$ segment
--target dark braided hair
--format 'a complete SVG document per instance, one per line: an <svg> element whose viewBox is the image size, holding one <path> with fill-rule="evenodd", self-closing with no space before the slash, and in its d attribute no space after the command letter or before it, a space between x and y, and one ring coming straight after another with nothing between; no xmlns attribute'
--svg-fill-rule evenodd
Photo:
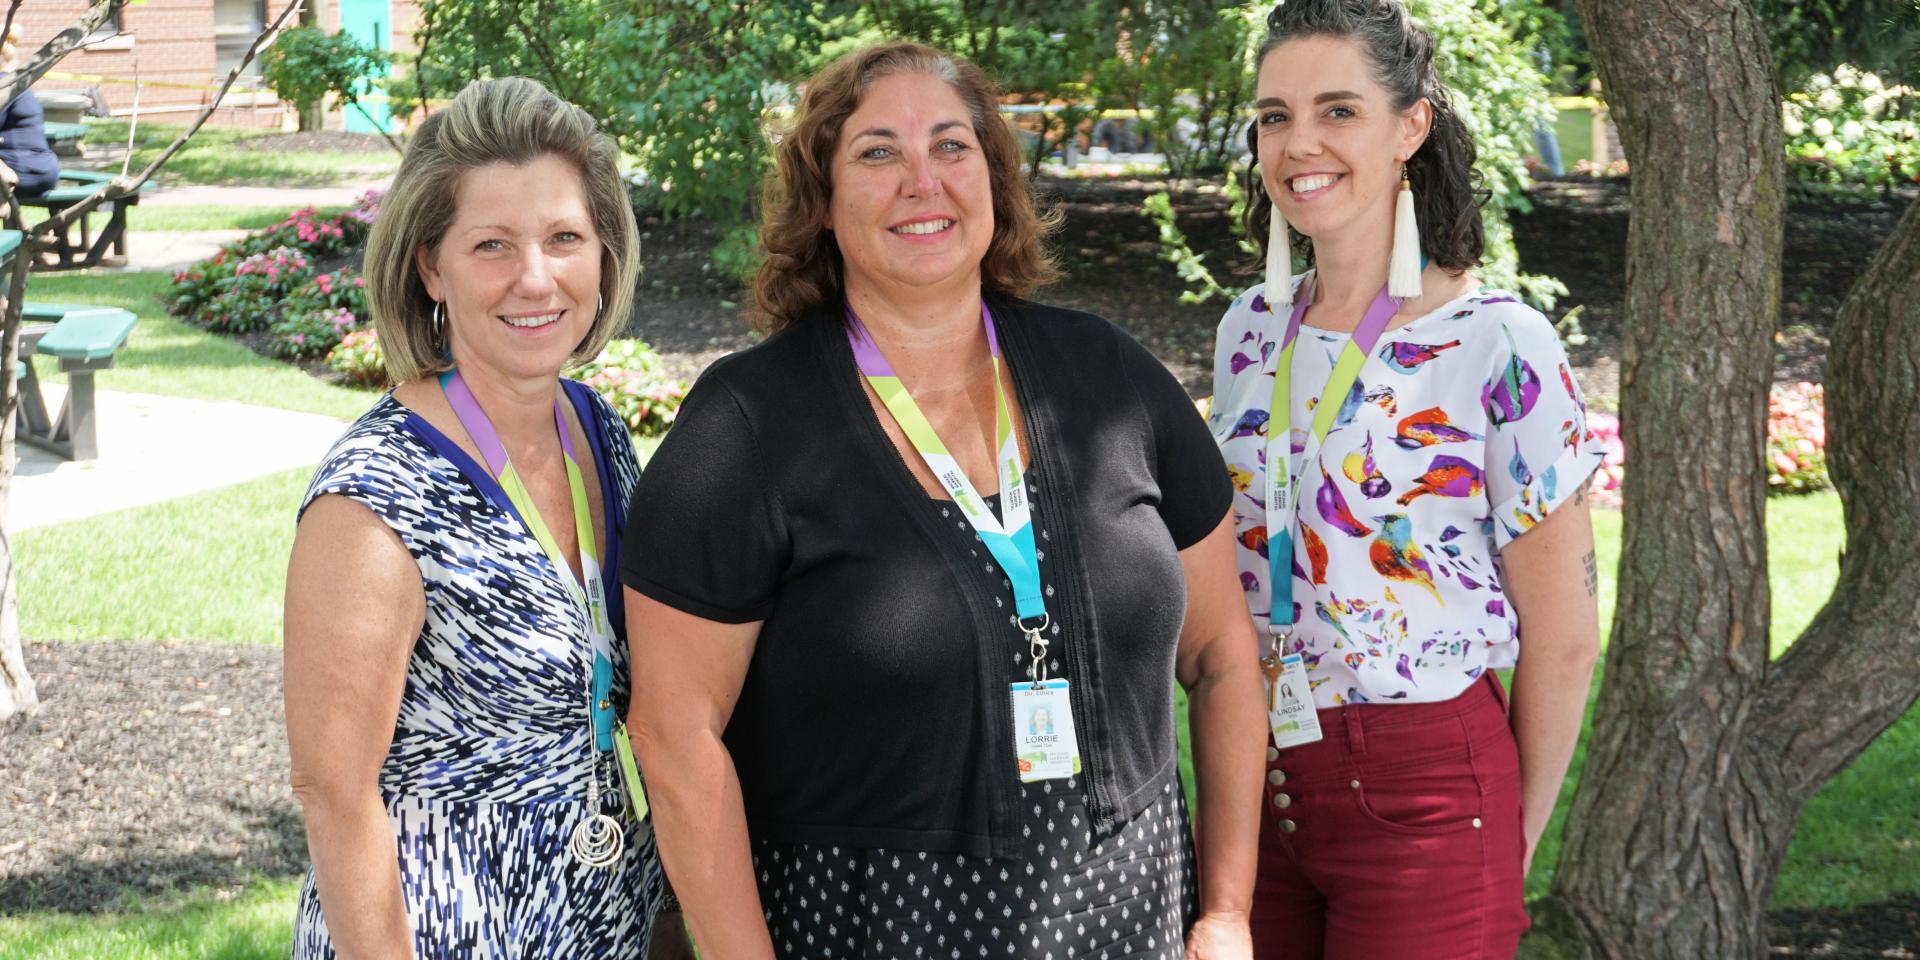
<svg viewBox="0 0 1920 960"><path fill-rule="evenodd" d="M1423 97L1432 105L1432 122L1427 138L1406 163L1406 174L1414 193L1422 252L1434 263L1453 272L1463 271L1480 263L1485 242L1480 207L1490 199L1490 192L1477 186L1481 178L1474 166L1478 152L1433 66L1433 39L1410 19L1399 0L1282 0L1267 16L1267 36L1256 54L1255 71L1275 48L1290 40L1314 35L1355 40L1372 63L1375 79L1386 89L1396 110L1405 111ZM1271 204L1261 177L1256 123L1246 130L1250 157L1243 183L1247 198L1242 225L1265 253ZM1293 232L1294 250L1312 263L1312 248L1307 238Z"/></svg>

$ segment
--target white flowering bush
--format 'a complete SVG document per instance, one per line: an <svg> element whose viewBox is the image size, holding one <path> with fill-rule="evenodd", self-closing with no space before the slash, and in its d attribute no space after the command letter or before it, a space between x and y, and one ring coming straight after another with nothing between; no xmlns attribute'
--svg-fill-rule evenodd
<svg viewBox="0 0 1920 960"><path fill-rule="evenodd" d="M1843 64L1829 74L1815 74L1782 102L1782 118L1787 144L1789 175L1801 182L1879 186L1920 181L1920 125L1914 118L1920 107L1920 91L1912 87L1886 85L1878 75Z"/></svg>

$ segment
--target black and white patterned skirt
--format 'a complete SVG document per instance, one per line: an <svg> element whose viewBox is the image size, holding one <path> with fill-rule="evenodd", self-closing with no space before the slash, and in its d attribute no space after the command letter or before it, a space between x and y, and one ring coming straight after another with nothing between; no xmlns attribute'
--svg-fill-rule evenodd
<svg viewBox="0 0 1920 960"><path fill-rule="evenodd" d="M1109 836L1095 839L1078 779L1023 784L1022 823L1025 855L1018 860L977 858L954 854L755 841L753 859L763 907L778 956L792 960L834 958L930 958L934 960L1017 957L1035 960L1179 959L1197 907L1193 849L1184 796L1175 784L1167 784L1162 797Z"/></svg>

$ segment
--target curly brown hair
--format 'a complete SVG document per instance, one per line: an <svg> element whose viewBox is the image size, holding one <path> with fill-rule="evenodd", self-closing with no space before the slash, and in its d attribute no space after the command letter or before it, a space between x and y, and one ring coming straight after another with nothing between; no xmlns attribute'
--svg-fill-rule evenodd
<svg viewBox="0 0 1920 960"><path fill-rule="evenodd" d="M931 47L907 41L865 47L842 56L808 81L795 119L775 145L776 168L765 181L759 237L763 260L753 284L754 303L749 314L754 329L774 333L840 295L844 278L841 251L827 226L832 194L832 161L845 120L859 107L861 95L882 77L922 73L946 81L966 105L989 169L995 230L981 264L983 288L1018 298L1054 279L1058 273L1044 248L1044 239L1060 223L1057 211L1040 212L1027 184L1019 146L1013 132L998 114L998 90L978 66Z"/></svg>

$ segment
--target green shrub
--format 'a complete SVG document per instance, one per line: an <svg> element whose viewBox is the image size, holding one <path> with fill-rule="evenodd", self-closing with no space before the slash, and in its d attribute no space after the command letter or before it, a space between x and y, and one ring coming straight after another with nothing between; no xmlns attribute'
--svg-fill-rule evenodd
<svg viewBox="0 0 1920 960"><path fill-rule="evenodd" d="M357 87L381 75L390 63L389 55L343 31L330 34L317 27L305 26L284 31L261 55L262 75L279 99L294 105L303 112L320 105L330 93L344 105L357 101Z"/></svg>
<svg viewBox="0 0 1920 960"><path fill-rule="evenodd" d="M649 345L639 339L615 339L595 359L567 373L569 377L587 384L607 399L635 437L662 436L672 424L687 388L685 382L665 379L660 374L661 358Z"/></svg>
<svg viewBox="0 0 1920 960"><path fill-rule="evenodd" d="M1877 75L1842 64L1830 74L1812 74L1801 89L1787 96L1782 105L1789 175L1799 182L1872 186L1920 182L1920 125L1914 121L1914 110L1920 107L1920 93L1910 87L1885 85Z"/></svg>

